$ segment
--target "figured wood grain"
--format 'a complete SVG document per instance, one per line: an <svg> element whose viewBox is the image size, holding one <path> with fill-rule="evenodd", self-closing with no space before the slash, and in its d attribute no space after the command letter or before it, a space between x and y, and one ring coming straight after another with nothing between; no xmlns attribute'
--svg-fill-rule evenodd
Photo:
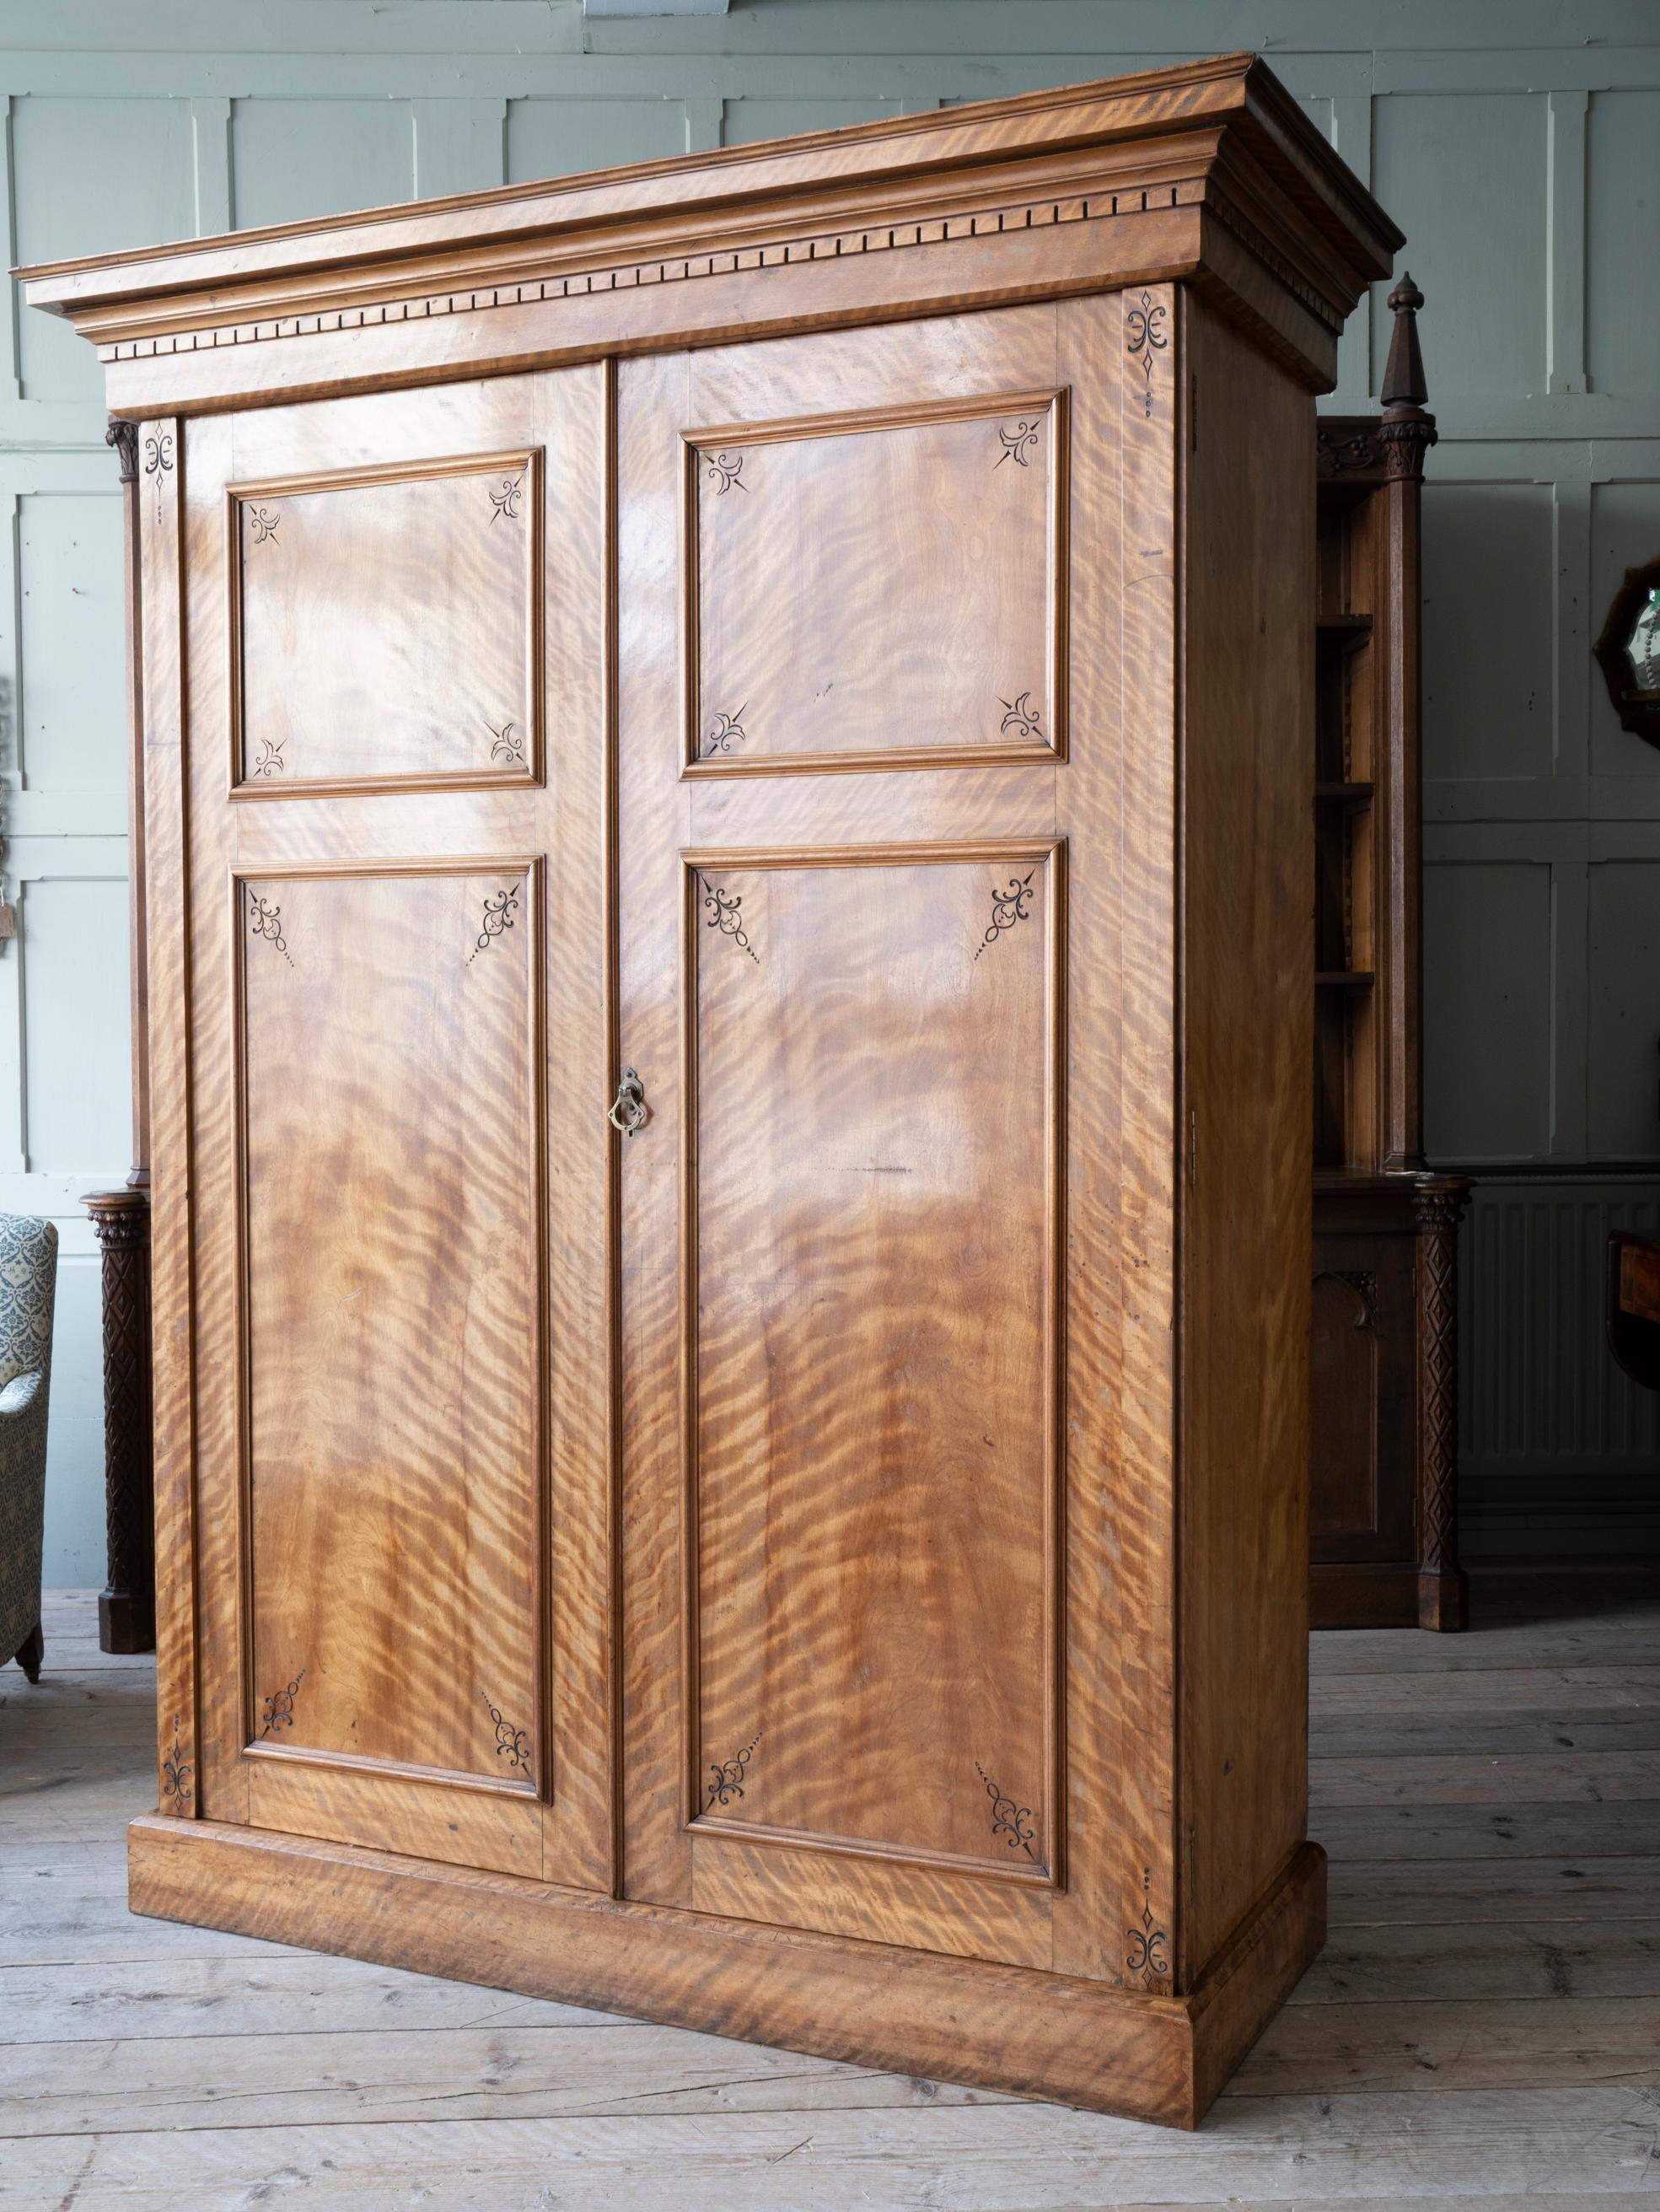
<svg viewBox="0 0 1660 2212"><path fill-rule="evenodd" d="M542 1344L541 864L509 854L491 867L449 862L394 872L349 863L325 873L266 872L232 878L238 965L246 1414L249 1741L254 1758L318 1751L342 1759L446 1770L527 1793L548 1781L532 1698L540 1641L537 1556ZM289 1176L285 1164L310 1152L318 1179ZM486 917L512 901L497 937L485 936Z"/></svg>
<svg viewBox="0 0 1660 2212"><path fill-rule="evenodd" d="M221 1349L204 1380L200 1421L232 1460L248 1449L248 1492L205 1481L203 1576L215 1656L209 1782L239 1815L494 1863L574 1882L611 1882L609 1462L605 1299L604 945L604 750L605 393L602 371L573 377L236 419L191 432L202 522L190 605L200 957L196 1034L209 1078L197 1109L198 1273L212 1299L197 1320ZM359 792L249 807L227 800L225 484L380 473L532 450L590 473L594 500L519 510L550 527L561 604L548 624L547 684L575 700L566 726L584 756L554 782L482 792ZM554 848L562 854L556 921L590 927L591 955L545 962ZM233 1389L237 1312L245 1310L248 1403ZM586 1009L550 1088L548 1044ZM549 1363L557 1363L560 1428L548 1419ZM243 1015L234 1021L222 978L240 975ZM234 1036L251 1047L233 1096ZM290 1164L316 1152L323 1171L295 1176ZM543 1664L556 1617L559 1662ZM239 1112L248 1175L237 1171Z"/></svg>
<svg viewBox="0 0 1660 2212"><path fill-rule="evenodd" d="M1059 923L1053 902L983 945L1015 852L1023 877L1051 847L998 839L991 793L1031 820L1034 775L955 766L934 776L770 775L684 781L699 838L670 901L696 992L697 1124L676 1100L688 1166L682 1212L699 1239L675 1309L654 1301L644 1343L627 1322L634 1272L624 1273L627 1339L665 1425L683 1348L665 1325L680 1310L714 1346L697 1354L686 1441L707 1468L685 1501L713 1531L718 1581L682 1605L692 1563L679 1534L673 1563L656 1532L694 1524L670 1466L639 1461L658 1502L631 1502L624 1548L630 1632L662 1650L664 1601L687 1623L681 1662L695 1684L710 1622L716 1711L702 1710L695 1730L659 1658L638 1711L651 1761L633 1816L654 1840L652 1863L692 1889L628 1886L628 1893L797 1919L803 1924L1030 1959L1041 1929L976 1890L1014 1859L1039 1884L1048 1863L996 1830L995 1781L1039 1850L1057 1697L1035 1649L1014 1660L1007 1621L1052 1643L1058 1616L1032 1596L1045 1576L1045 1366L1027 1318L1045 1277L1015 1266L1009 1289L960 1196L979 1177L977 1095L997 1093L965 1054L970 1007L1002 1004L991 955L1017 951L1044 997L1042 934ZM1047 309L1007 318L698 356L683 416L631 422L632 369L622 373L622 451L642 450L662 532L682 493L681 429L916 408L919 339L937 406L963 416L975 390L1053 389L1054 317ZM984 1746L931 1742L930 1682L972 1680L988 1714L1019 1710L1031 1785L1002 1778ZM1043 1195L1053 1015L1021 1091L1019 1187L1004 1201L1038 1230L1042 1269L1056 1219ZM631 740L625 678L623 850L645 844L645 775L678 775L643 722ZM942 1305L928 1221L973 1241L974 1304ZM881 1035L915 1033L924 1079L904 1120ZM848 1299L822 1264L832 1251L854 1260L863 1237L871 1295ZM641 626L641 647L658 698L671 686L674 638ZM626 1223L631 1181L672 1132L655 1118L623 1153ZM661 926L624 894L624 970ZM981 911L929 889L972 856ZM895 955L892 1014L873 1024L865 982ZM1009 1343L978 1342L973 1313L1010 1297ZM853 750L881 726L881 700L864 693L848 724ZM1007 1558L1008 1597L971 1583L975 1559ZM749 1750L725 1805L706 1805L716 1768ZM772 1676L786 1692L724 1741ZM766 1759L779 1756L785 1795L763 1808ZM621 1049L653 1090L625 1006ZM872 1850L922 1862L910 1878L869 1861ZM978 1506L966 1479L984 1460L992 1487ZM681 1018L677 970L653 982ZM715 819L733 841L712 856L701 833ZM980 1871L966 1882L944 1863L966 1850ZM946 986L936 940L946 931L956 981ZM1010 1522L1003 1504L1025 1486L1032 1505ZM775 946L759 916L783 900ZM869 1170L910 1161L912 1175L888 1179ZM632 636L627 568L623 571L623 635ZM639 775L641 813L630 817L630 775ZM780 1601L791 1626L760 1627ZM672 1759L677 1796L657 1796ZM696 1806L689 1844L670 1841ZM961 822L991 830L964 848ZM707 1155L713 1199L698 1200ZM1014 1540L987 1547L994 1520ZM1042 516L1043 481L1025 485Z"/></svg>
<svg viewBox="0 0 1660 2212"><path fill-rule="evenodd" d="M536 780L542 773L542 453L532 450L277 477L227 487L226 533L231 653L231 783L245 798L308 791Z"/></svg>
<svg viewBox="0 0 1660 2212"><path fill-rule="evenodd" d="M1306 1846L1190 2000L1136 1998L1098 1982L779 1929L258 1831L147 1817L130 1830L133 1904L163 1918L208 1908L215 1922L269 1936L304 1926L308 1943L439 1970L463 1959L500 1986L579 2002L604 1990L612 2004L685 2024L869 2064L901 2050L941 2075L1192 2126L1227 2074L1324 1933L1324 1856Z"/></svg>
<svg viewBox="0 0 1660 2212"><path fill-rule="evenodd" d="M1198 301L1186 300L1181 324L1189 410L1184 443L1182 964L1181 1644L1184 1957L1195 1972L1306 1832L1308 1300L1312 1166L1306 1083L1312 1051L1312 962L1306 837L1312 802L1313 436L1310 399Z"/></svg>
<svg viewBox="0 0 1660 2212"><path fill-rule="evenodd" d="M141 599L146 965L154 981L148 1005L152 1069L148 1098L149 1129L165 1159L152 1170L151 1319L157 1670L156 1799L181 1817L195 1813L199 1794L194 1455L193 1295L190 1200L191 1122L189 977L179 940L188 895L186 765L185 741L182 478L176 461L169 480L159 466L163 452L178 456L182 428L173 420L140 425L138 454L158 466L139 480L134 522Z"/></svg>
<svg viewBox="0 0 1660 2212"><path fill-rule="evenodd" d="M698 775L912 765L1064 756L1066 580L1062 521L1068 501L1064 393L1039 392L803 418L791 423L711 427L687 434L684 558L688 768Z"/></svg>
<svg viewBox="0 0 1660 2212"><path fill-rule="evenodd" d="M1253 1000L1277 1006L1287 773L1263 748L1292 632L1253 600L1262 570L1306 581L1308 526L1289 451L1342 320L1393 234L1273 81L1242 60L792 149L77 269L39 288L106 341L116 393L186 387L189 885L191 1199L205 1806L232 1819L137 1831L139 1901L653 2009L658 2015L1191 2124L1321 1941L1322 1858L1303 1838L1300 1692L1281 1574L1300 1467L1283 1443L1306 1252L1202 1197L1188 1093L1209 1100ZM446 748L476 682L522 680L544 628L547 746L476 777ZM1184 472L1185 332L1203 294L1241 365L1213 497ZM1291 1113L1269 1041L1251 1060L1225 1181L1278 1191ZM528 563L465 534L482 461L542 455L548 497L480 519L486 532L533 519ZM1245 601L1181 596L1196 532L1244 545ZM1242 1237L1249 1343L1225 1342L1224 1230ZM600 1119L626 1067L639 1105L626 1139ZM369 580L375 636L354 659L342 640ZM442 885L480 907L452 954ZM301 552L286 599L266 554ZM1226 659L1246 672L1224 727ZM707 708L722 772L698 765Z"/></svg>
<svg viewBox="0 0 1660 2212"><path fill-rule="evenodd" d="M1384 274L1398 234L1258 59L1241 55L1116 82L833 133L792 148L649 164L603 179L450 202L414 216L397 210L138 256L100 256L32 272L31 301L70 313L88 336L103 339L113 404L157 412L182 363L190 404L226 404L256 390L316 392L355 374L436 378L523 360L527 341L548 365L612 346L716 338L847 316L856 291L869 313L1000 303L1039 289L1066 289L1089 261L1096 284L1194 275L1294 371L1324 386L1333 376L1336 331L1368 277ZM1054 254L1052 233L1083 231Z"/></svg>

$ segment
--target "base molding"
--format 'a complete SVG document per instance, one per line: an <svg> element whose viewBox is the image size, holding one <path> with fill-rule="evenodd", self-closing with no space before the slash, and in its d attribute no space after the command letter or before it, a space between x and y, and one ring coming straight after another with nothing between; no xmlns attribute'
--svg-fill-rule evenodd
<svg viewBox="0 0 1660 2212"><path fill-rule="evenodd" d="M1065 1975L730 1919L267 1831L148 1815L129 1826L129 1906L136 1911L845 2061L982 2087L1192 2129L1320 1948L1325 1929L1325 1856L1319 1846L1304 1843L1187 1995L1150 1996Z"/></svg>

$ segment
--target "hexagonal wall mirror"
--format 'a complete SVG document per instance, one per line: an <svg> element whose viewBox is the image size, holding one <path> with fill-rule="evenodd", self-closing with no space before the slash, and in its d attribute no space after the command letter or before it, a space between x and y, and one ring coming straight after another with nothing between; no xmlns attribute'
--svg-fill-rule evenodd
<svg viewBox="0 0 1660 2212"><path fill-rule="evenodd" d="M1623 728L1660 747L1660 557L1627 571L1594 650L1608 684L1610 698Z"/></svg>

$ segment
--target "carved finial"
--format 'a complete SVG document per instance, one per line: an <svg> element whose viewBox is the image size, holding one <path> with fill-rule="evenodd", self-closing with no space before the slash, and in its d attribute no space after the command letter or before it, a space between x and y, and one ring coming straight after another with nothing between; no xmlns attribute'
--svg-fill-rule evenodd
<svg viewBox="0 0 1660 2212"><path fill-rule="evenodd" d="M115 449L118 459L120 480L123 483L136 482L137 473L138 425L133 421L111 416L106 434L106 443Z"/></svg>
<svg viewBox="0 0 1660 2212"><path fill-rule="evenodd" d="M1424 297L1407 273L1389 295L1388 304L1395 319L1381 395L1385 407L1403 404L1421 407L1427 396L1416 327L1416 313L1424 304Z"/></svg>
<svg viewBox="0 0 1660 2212"><path fill-rule="evenodd" d="M1382 387L1384 411L1380 430L1390 474L1399 477L1421 477L1425 451L1438 440L1433 416L1423 410L1427 393L1416 325L1417 312L1424 304L1424 296L1406 272L1387 298L1395 320Z"/></svg>

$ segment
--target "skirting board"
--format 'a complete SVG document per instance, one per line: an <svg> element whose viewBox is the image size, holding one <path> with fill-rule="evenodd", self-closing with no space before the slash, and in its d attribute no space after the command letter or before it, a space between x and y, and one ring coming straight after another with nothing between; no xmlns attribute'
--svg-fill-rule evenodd
<svg viewBox="0 0 1660 2212"><path fill-rule="evenodd" d="M1069 1976L728 1919L281 1833L154 1815L129 1826L130 1908L136 1911L853 2063L982 2087L1192 2129L1318 1952L1325 1937L1325 1856L1318 1844L1304 1844L1187 1996L1156 1997Z"/></svg>

